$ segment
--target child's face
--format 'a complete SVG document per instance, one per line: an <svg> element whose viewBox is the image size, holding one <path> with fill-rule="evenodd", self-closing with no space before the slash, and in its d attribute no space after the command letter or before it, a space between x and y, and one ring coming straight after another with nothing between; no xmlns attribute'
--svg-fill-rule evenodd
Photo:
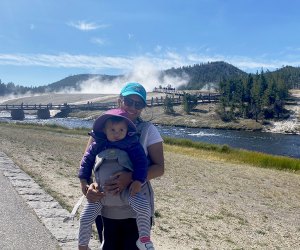
<svg viewBox="0 0 300 250"><path fill-rule="evenodd" d="M113 122L109 120L105 123L104 132L108 140L108 141L113 142L121 140L125 138L126 137L128 128L126 123L125 121Z"/></svg>

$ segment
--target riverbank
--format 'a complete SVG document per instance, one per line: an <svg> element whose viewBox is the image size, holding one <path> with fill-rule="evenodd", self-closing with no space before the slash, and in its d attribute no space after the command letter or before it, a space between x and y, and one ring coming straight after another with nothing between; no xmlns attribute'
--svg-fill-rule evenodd
<svg viewBox="0 0 300 250"><path fill-rule="evenodd" d="M156 196L156 223L153 229L153 237L158 250L180 249L184 250L197 249L297 249L299 245L300 229L299 225L300 217L299 213L300 205L300 176L294 173L275 170L258 168L245 164L240 164L224 160L217 155L208 151L190 149L173 146L165 145L165 159L166 170L164 176L152 181ZM74 133L65 133L64 131L44 130L29 127L1 126L0 133L0 149L12 158L14 162L28 173L49 193L58 199L62 205L70 209L81 195L77 177L77 169L87 141L87 136Z"/></svg>
<svg viewBox="0 0 300 250"><path fill-rule="evenodd" d="M174 106L174 114L165 114L162 106L158 106L145 109L142 115L143 119L151 121L156 124L186 127L225 129L256 131L263 131L275 133L300 134L300 113L299 102L295 102L292 104L285 107L291 111L291 117L286 120L269 120L268 122L262 121L257 122L251 119L239 119L229 122L222 121L216 111L218 107L216 103L206 103L197 105L195 109L189 114L185 113L181 105ZM69 103L80 104L90 102L107 102L116 101L118 95L77 94L46 94L34 96L18 98L2 101L2 104L19 104L23 102L25 104L44 104L53 103L57 104L66 102ZM99 116L103 111L80 111L71 113L70 116L88 119L93 119ZM147 94L149 99L164 96L166 96L162 93L157 93L149 92ZM300 99L300 90L293 90L291 95L299 101Z"/></svg>

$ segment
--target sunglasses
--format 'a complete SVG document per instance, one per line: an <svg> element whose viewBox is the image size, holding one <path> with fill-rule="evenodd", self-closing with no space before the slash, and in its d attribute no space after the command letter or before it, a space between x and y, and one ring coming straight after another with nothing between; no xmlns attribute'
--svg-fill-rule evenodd
<svg viewBox="0 0 300 250"><path fill-rule="evenodd" d="M140 110L144 108L145 108L146 104L143 102L135 101L130 98L126 97L124 97L123 100L124 105L128 106L126 107L130 107L134 106L136 108L134 109Z"/></svg>

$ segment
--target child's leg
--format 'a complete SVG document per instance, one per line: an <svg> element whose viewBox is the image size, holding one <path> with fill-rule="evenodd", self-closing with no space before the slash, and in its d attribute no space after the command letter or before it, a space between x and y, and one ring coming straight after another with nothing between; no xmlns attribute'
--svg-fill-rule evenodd
<svg viewBox="0 0 300 250"><path fill-rule="evenodd" d="M151 211L150 204L142 195L138 193L138 194L129 197L129 204L137 214L137 218L136 218L138 230L139 232L139 238L144 238L144 237L150 240L151 222Z"/></svg>
<svg viewBox="0 0 300 250"><path fill-rule="evenodd" d="M92 225L94 222L97 216L101 214L102 205L101 202L97 202L93 203L88 202L85 206L80 216L80 223L78 241L79 249L86 249L84 248L85 246L87 250L88 243L89 243L92 231Z"/></svg>

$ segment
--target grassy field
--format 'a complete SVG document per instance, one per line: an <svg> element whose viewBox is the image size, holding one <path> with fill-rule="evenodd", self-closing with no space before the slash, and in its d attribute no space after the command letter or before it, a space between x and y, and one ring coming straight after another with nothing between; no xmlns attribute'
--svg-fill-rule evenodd
<svg viewBox="0 0 300 250"><path fill-rule="evenodd" d="M157 249L256 249L299 249L300 227L300 191L299 160L282 157L272 157L264 154L258 155L245 151L238 151L225 146L221 147L165 138L164 148L165 152L165 175L152 181L155 192L156 212L156 222L153 228L153 236ZM70 209L81 195L77 175L78 168L88 137L85 130L75 130L65 129L55 126L49 127L0 123L0 150L6 153L19 166L33 177L44 189L57 198L62 205ZM285 168L284 172L273 168ZM280 167L275 165L282 160Z"/></svg>

